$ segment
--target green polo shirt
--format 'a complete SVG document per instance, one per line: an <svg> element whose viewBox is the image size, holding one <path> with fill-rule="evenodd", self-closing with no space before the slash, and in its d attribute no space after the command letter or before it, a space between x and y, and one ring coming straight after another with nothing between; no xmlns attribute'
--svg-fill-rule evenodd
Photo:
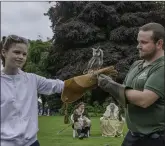
<svg viewBox="0 0 165 146"><path fill-rule="evenodd" d="M137 61L132 65L125 79L124 84L127 86L136 90L142 91L146 89L150 90L156 93L159 97L159 98L155 103L150 106L146 108L143 108L130 103L127 104L126 111L126 120L129 131L130 130L133 132L139 132L144 134L148 134L156 131L163 130L165 129L165 100L164 81L165 83L164 74L164 56L158 59L151 64L143 68L143 60Z"/></svg>

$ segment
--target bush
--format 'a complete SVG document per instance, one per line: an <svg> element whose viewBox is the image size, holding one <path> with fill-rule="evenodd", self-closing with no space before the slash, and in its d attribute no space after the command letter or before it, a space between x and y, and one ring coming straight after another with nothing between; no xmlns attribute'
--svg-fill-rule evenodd
<svg viewBox="0 0 165 146"><path fill-rule="evenodd" d="M67 109L68 115L73 113L74 108L74 104L68 104L68 108ZM64 115L64 112L66 108L65 107L63 103L63 106L59 109L59 113L60 115Z"/></svg>
<svg viewBox="0 0 165 146"><path fill-rule="evenodd" d="M86 109L88 113L92 112L91 113L95 111L93 110L95 110L93 106L89 105L88 106L87 104Z"/></svg>
<svg viewBox="0 0 165 146"><path fill-rule="evenodd" d="M87 114L90 116L88 117L102 117L103 115L103 113L97 113L91 112Z"/></svg>

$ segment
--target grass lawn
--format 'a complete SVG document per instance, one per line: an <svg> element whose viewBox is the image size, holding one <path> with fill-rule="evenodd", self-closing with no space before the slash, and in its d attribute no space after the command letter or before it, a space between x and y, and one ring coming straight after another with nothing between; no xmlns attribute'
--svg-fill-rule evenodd
<svg viewBox="0 0 165 146"><path fill-rule="evenodd" d="M99 117L92 117L91 119L92 121L91 136L82 140L77 139L72 137L72 128L71 126L59 134L57 134L59 131L68 126L67 124L64 124L64 117L62 116L40 116L39 119L39 128L38 137L41 146L104 146L107 144L109 144L109 146L120 146L123 139L123 137L119 138L102 137L100 131ZM124 131L124 136L127 130L127 129L125 126Z"/></svg>

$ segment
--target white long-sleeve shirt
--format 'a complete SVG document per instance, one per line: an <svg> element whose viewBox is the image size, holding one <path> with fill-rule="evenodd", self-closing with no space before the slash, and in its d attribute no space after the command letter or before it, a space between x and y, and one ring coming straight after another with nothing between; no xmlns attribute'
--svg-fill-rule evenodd
<svg viewBox="0 0 165 146"><path fill-rule="evenodd" d="M1 107L1 146L28 146L35 142L37 140L38 124L38 99L37 94L44 94L49 95L55 93L61 93L64 87L64 82L60 80L56 80L48 79L45 78L32 73L27 73L20 70L19 69L19 73L16 75L7 75L2 72L1 73L1 99L0 97Z"/></svg>

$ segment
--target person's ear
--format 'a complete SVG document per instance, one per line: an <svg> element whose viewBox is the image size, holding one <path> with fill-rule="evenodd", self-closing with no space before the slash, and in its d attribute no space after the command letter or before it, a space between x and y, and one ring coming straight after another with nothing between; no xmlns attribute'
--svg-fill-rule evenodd
<svg viewBox="0 0 165 146"><path fill-rule="evenodd" d="M2 56L5 58L6 56L6 52L3 48L1 51Z"/></svg>
<svg viewBox="0 0 165 146"><path fill-rule="evenodd" d="M162 39L161 39L157 41L156 46L158 49L162 49L163 47L164 42L163 41Z"/></svg>

